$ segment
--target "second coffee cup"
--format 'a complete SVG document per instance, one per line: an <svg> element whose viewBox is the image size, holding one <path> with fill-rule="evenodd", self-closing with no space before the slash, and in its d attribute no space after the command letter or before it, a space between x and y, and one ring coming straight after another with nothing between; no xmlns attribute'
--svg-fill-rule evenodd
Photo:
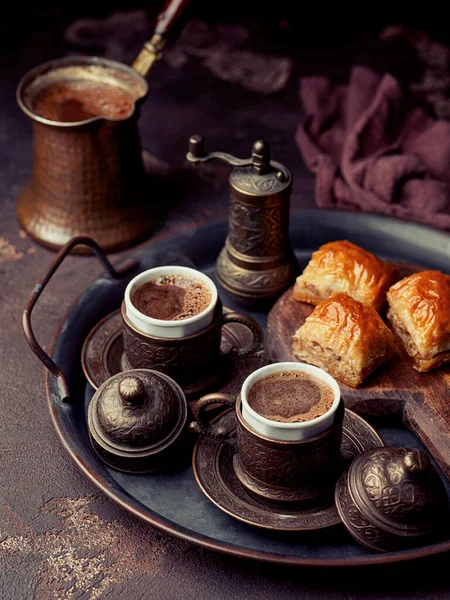
<svg viewBox="0 0 450 600"><path fill-rule="evenodd" d="M154 268L143 272L130 281L126 289L122 306L124 354L122 367L126 369L146 368L164 372L180 384L186 394L196 393L208 387L216 380L223 365L221 349L222 327L229 323L239 323L249 328L254 336L250 349L235 348L230 352L239 356L252 356L263 349L263 331L255 320L244 314L224 311L214 282L202 272L187 267L171 265Z"/></svg>
<svg viewBox="0 0 450 600"><path fill-rule="evenodd" d="M263 499L278 502L298 502L311 501L328 494L333 490L339 472L344 408L337 382L326 372L316 367L300 363L287 362L272 364L259 369L247 377L236 400L228 394L214 393L206 395L197 402L194 411L196 422L191 425L191 429L232 445L235 451L233 458L233 468L237 478L247 491ZM207 408L215 404L235 407L236 419L236 432L227 432L209 422Z"/></svg>

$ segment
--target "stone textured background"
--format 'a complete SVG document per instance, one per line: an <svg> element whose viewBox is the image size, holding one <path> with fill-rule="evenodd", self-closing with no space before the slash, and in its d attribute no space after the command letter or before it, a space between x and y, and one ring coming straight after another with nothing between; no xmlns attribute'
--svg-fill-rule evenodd
<svg viewBox="0 0 450 600"><path fill-rule="evenodd" d="M0 376L0 598L7 600L31 599L54 600L213 598L306 599L448 598L449 588L445 556L409 565L355 570L322 570L282 567L239 560L206 551L162 533L135 519L109 500L79 473L62 447L47 415L42 367L27 346L20 326L23 304L55 254L33 243L20 229L15 216L15 200L31 174L32 125L15 104L15 90L21 75L45 60L72 53L100 53L129 62L148 36L155 3L145 6L110 6L110 13L71 11L48 3L27 16L23 7L13 7L0 26L8 50L0 55ZM314 206L314 184L294 143L294 133L302 114L297 95L298 76L322 71L344 80L352 63L359 62L383 70L388 68L406 82L425 87L432 77L440 81L442 96L445 100L447 46L440 32L428 32L434 44L402 30L391 30L380 40L380 32L386 22L373 32L330 33L291 22L293 18L287 2L277 18L264 9L255 19L254 8L243 13L238 3L233 3L217 17L200 2L179 42L170 47L151 75L149 97L143 108L140 123L142 144L147 153L148 167L166 180L167 196L149 199L167 206L165 218L155 238L227 214L227 167L212 164L195 172L183 161L188 137L195 132L206 135L209 147L247 156L255 139L265 137L272 143L273 157L287 165L294 173L293 208ZM58 321L74 300L101 271L94 258L70 257L45 291L33 320L37 337L47 349ZM110 258L117 259L131 253L132 249ZM440 110L446 110L441 97Z"/></svg>

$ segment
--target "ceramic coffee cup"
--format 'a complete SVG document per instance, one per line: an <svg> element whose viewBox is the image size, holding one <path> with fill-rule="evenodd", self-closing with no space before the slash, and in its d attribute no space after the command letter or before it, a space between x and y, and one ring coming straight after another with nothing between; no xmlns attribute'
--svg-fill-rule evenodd
<svg viewBox="0 0 450 600"><path fill-rule="evenodd" d="M300 363L286 362L269 365L254 372L243 383L240 394L236 399L227 394L217 393L208 394L197 402L194 409L195 422L189 426L193 430L234 446L233 468L238 479L247 491L263 499L278 502L297 502L310 501L331 493L339 474L344 408L337 382L321 369ZM296 370L311 374L329 384L334 394L333 404L326 413L309 421L290 423L274 421L261 416L248 406L248 392L259 379L273 373L288 370ZM226 431L209 422L208 406L218 404L235 408L236 426L235 431Z"/></svg>
<svg viewBox="0 0 450 600"><path fill-rule="evenodd" d="M332 426L335 414L340 402L340 389L335 379L323 370L311 365L294 362L279 362L262 367L247 377L242 386L241 393L242 416L245 422L256 432L264 436L279 440L298 441L316 436ZM271 420L259 414L248 403L248 392L256 382L268 376L282 371L296 371L309 374L330 386L334 395L333 404L327 412L311 420L292 423L288 423Z"/></svg>
<svg viewBox="0 0 450 600"><path fill-rule="evenodd" d="M152 369L167 374L178 383L186 394L198 393L214 383L225 367L224 355L221 350L222 328L229 323L240 323L252 331L253 340L250 348L232 348L229 354L236 356L254 356L263 350L263 332L258 323L249 316L234 312L224 312L216 287L211 279L197 270L179 266L165 266L148 270L135 277L127 286L122 307L124 353L122 359L122 369ZM206 309L190 318L175 321L156 319L143 314L131 303L132 294L137 288L158 277L166 274L171 275L176 274L187 275L201 281L211 292L211 303Z"/></svg>
<svg viewBox="0 0 450 600"><path fill-rule="evenodd" d="M126 287L124 299L126 317L132 326L142 333L163 338L182 338L196 333L207 328L213 320L214 312L218 299L217 289L213 281L203 273L195 269L182 266L173 265L157 267L147 270L134 277ZM177 275L190 277L204 285L211 294L211 302L203 311L189 318L178 320L166 320L154 318L146 315L139 311L133 304L131 300L133 293L143 285L165 275Z"/></svg>

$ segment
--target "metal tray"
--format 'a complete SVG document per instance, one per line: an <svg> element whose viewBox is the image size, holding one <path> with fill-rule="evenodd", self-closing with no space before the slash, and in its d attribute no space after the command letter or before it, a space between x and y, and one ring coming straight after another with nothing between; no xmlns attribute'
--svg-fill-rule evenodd
<svg viewBox="0 0 450 600"><path fill-rule="evenodd" d="M236 556L291 565L345 567L399 562L440 553L450 550L450 538L439 543L407 551L382 554L372 553L356 543L341 525L314 532L281 533L264 530L244 524L221 511L204 496L197 484L191 466L172 474L135 476L117 472L106 467L92 450L87 433L87 408L94 390L85 379L81 367L81 350L86 337L99 320L120 306L126 283L139 271L160 264L180 264L193 265L214 278L214 263L227 234L227 221L219 221L197 228L191 228L147 246L134 254L139 265L124 278L116 279L106 274L95 281L79 298L61 322L54 336L52 347L53 360L65 375L72 399L72 404L61 402L60 380L47 371L46 380L47 399L51 419L64 446L78 467L93 483L119 505L157 528L206 548ZM291 240L301 267L307 263L312 252L325 242L337 239L348 239L385 258L403 261L448 272L450 265L450 236L420 225L367 214L330 210L292 211L290 226ZM399 423L372 422L387 444L424 449L419 441ZM221 293L225 305L250 314L264 327L267 313L250 311L234 304L231 299ZM450 493L450 483L443 477Z"/></svg>

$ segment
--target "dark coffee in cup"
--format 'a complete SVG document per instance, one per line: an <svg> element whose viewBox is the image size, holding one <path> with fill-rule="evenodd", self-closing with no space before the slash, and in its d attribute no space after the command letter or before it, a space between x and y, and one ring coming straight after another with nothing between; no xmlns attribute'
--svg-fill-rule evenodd
<svg viewBox="0 0 450 600"><path fill-rule="evenodd" d="M74 80L75 81L60 82L49 85L40 90L33 99L33 110L39 116L56 122L75 122L97 117L104 117L117 119L126 118L132 113L134 105L134 99L131 94L119 87L96 81Z"/></svg>
<svg viewBox="0 0 450 600"><path fill-rule="evenodd" d="M335 396L333 389L324 381L306 372L290 370L288 371L280 371L269 375L255 382L248 392L247 399L249 406L261 416L274 421L290 423L309 421L326 413L331 409Z"/></svg>
<svg viewBox="0 0 450 600"><path fill-rule="evenodd" d="M187 319L201 313L209 307L212 301L212 292L204 282L184 274L161 275L154 279L149 281L134 291L131 297L131 301L135 308L145 315L157 319L173 321Z"/></svg>

